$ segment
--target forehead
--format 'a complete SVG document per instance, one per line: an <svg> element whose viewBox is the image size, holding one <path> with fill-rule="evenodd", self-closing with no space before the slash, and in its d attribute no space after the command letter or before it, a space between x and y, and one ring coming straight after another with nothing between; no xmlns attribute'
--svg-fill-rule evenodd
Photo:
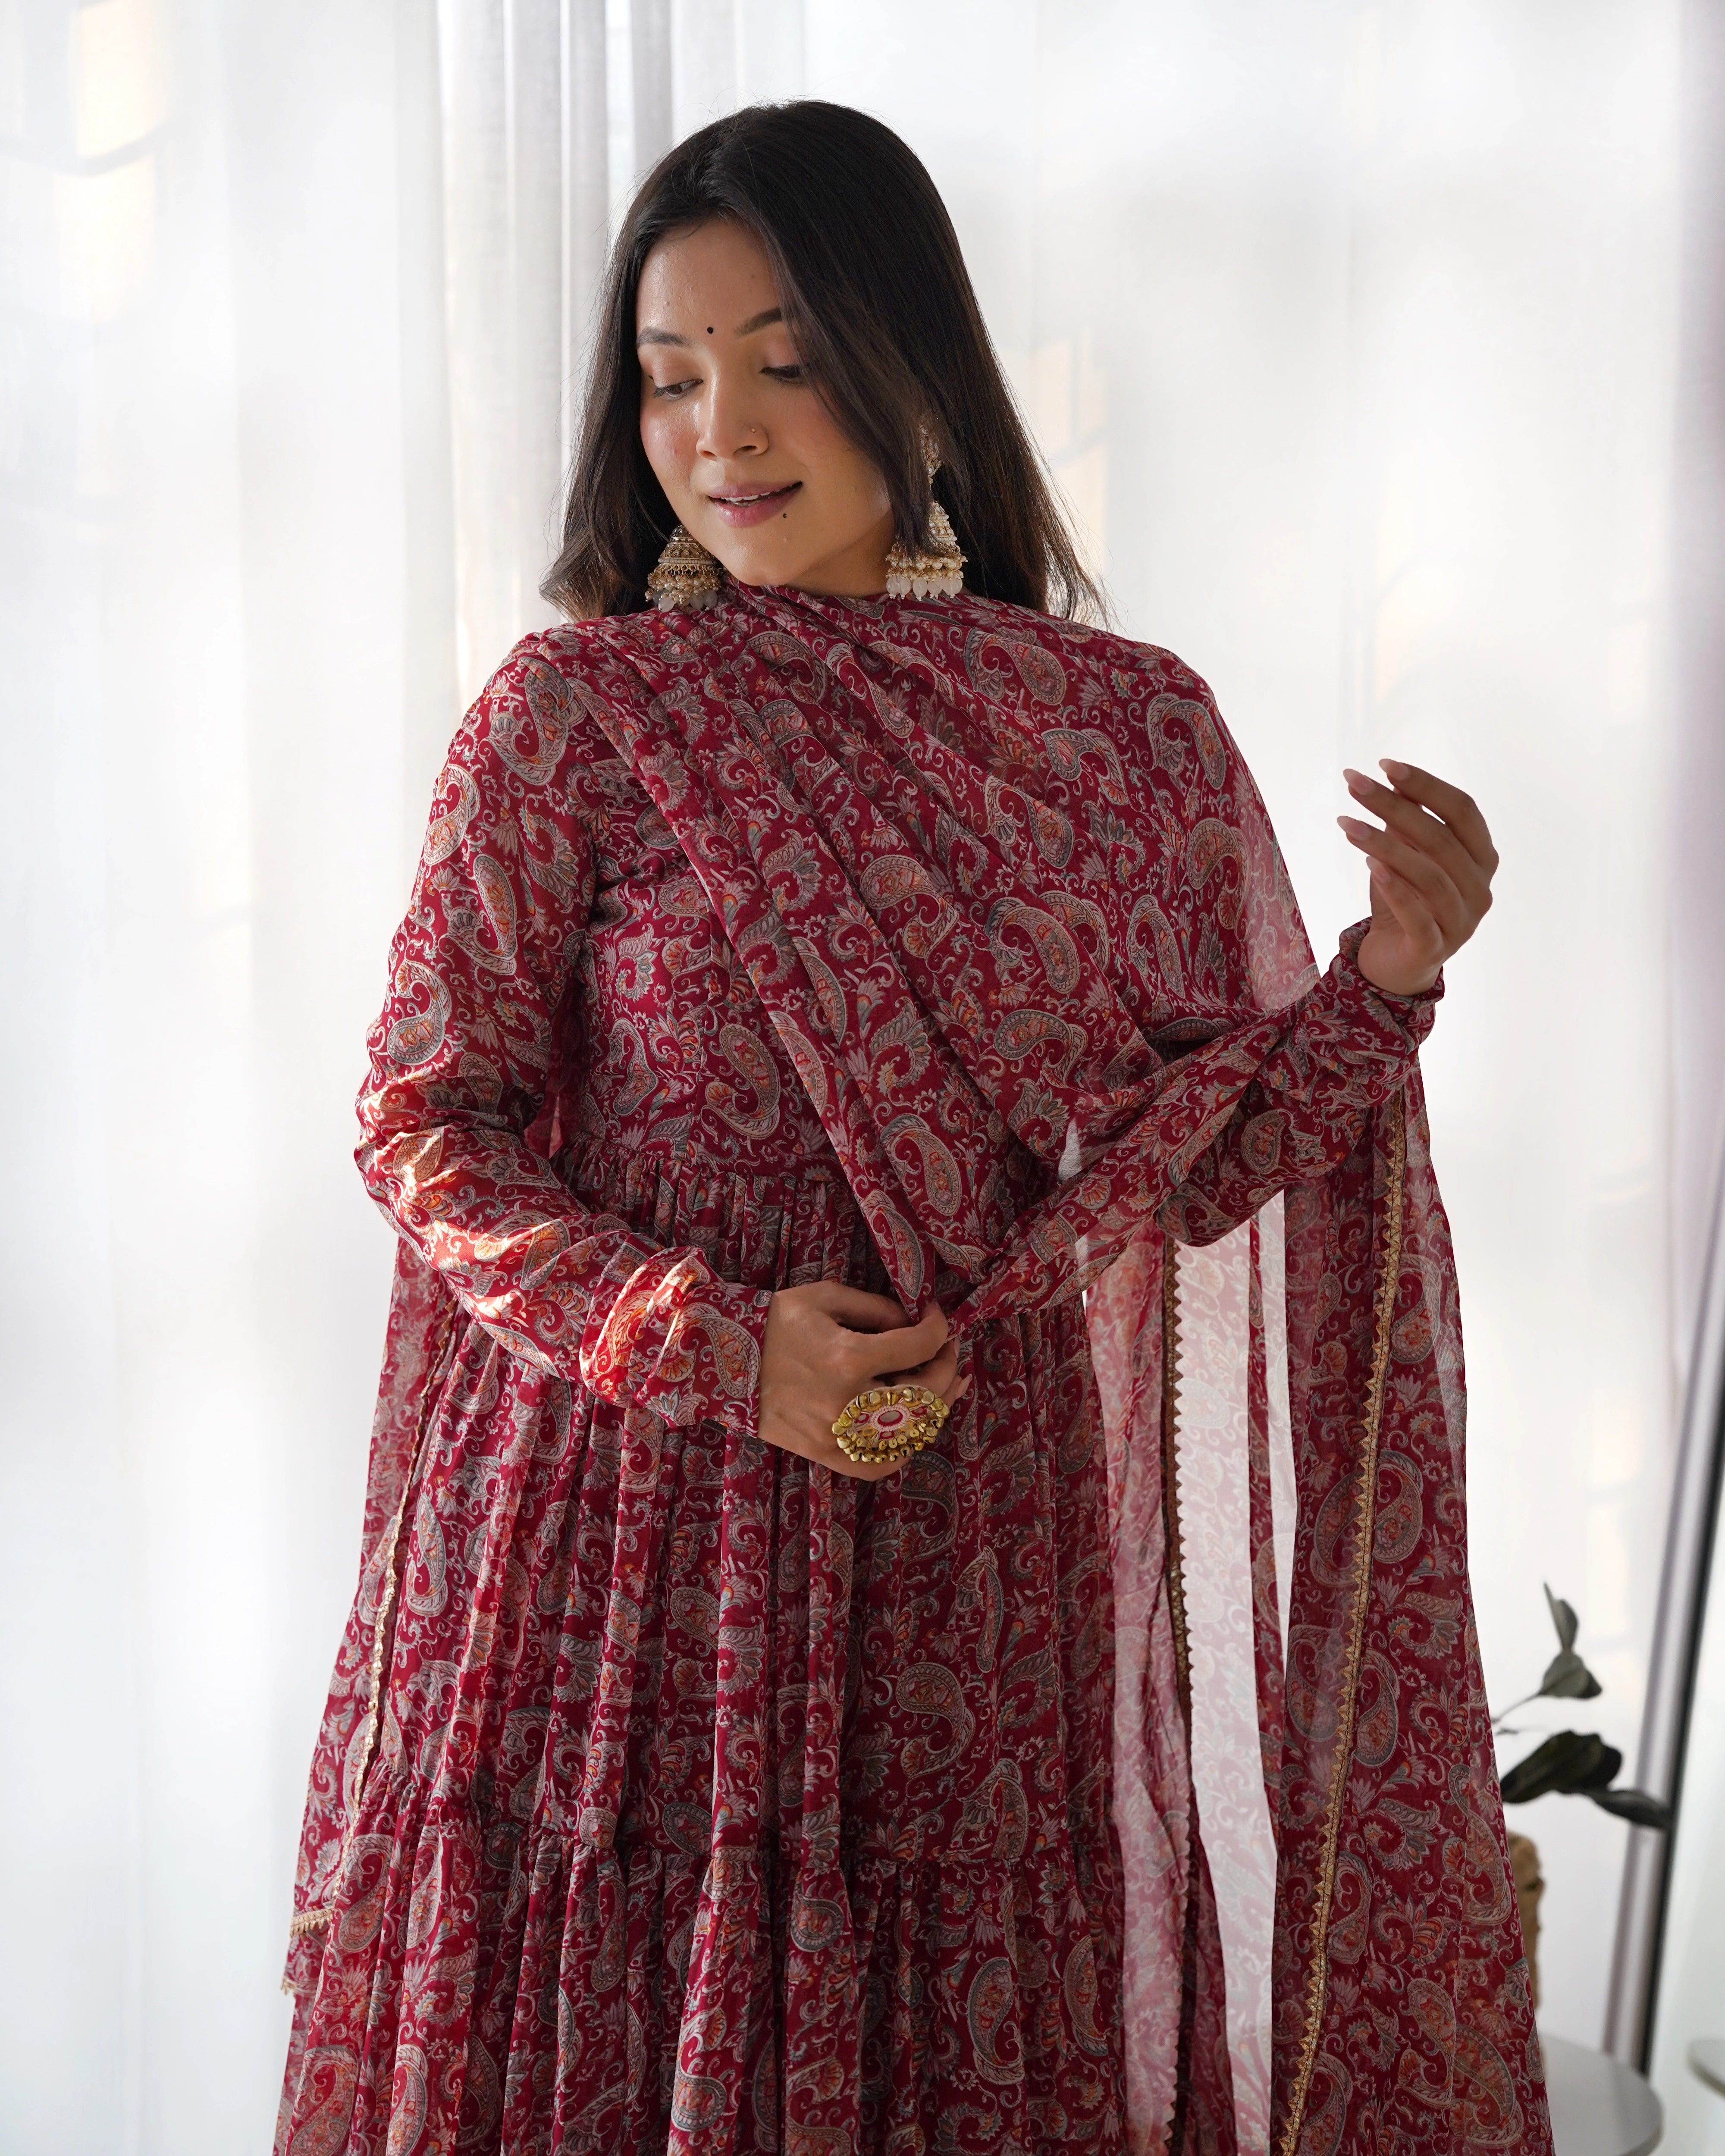
<svg viewBox="0 0 1725 2156"><path fill-rule="evenodd" d="M679 328L697 315L701 334L711 326L716 334L734 333L739 324L778 303L773 275L765 252L754 234L731 219L715 219L665 235L653 246L643 265L637 292L636 326Z"/></svg>

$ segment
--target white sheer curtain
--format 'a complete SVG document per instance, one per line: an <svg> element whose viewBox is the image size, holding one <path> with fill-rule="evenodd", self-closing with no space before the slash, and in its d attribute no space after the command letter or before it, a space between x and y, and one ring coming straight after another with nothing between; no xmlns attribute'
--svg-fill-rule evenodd
<svg viewBox="0 0 1725 2156"><path fill-rule="evenodd" d="M0 701L5 726L4 1287L0 1820L0 2145L26 2156L267 2147L285 2002L271 1997L308 1732L345 1598L389 1238L353 1199L347 1102L424 798L455 706L434 24L417 6L304 4L287 12L172 0L15 1L0 13L4 554Z"/></svg>
<svg viewBox="0 0 1725 2156"><path fill-rule="evenodd" d="M906 134L946 192L1002 351L1129 631L1171 644L1210 677L1269 796L1318 944L1359 910L1358 878L1334 828L1339 763L1407 753L1461 778L1490 807L1505 858L1500 907L1455 973L1427 1065L1470 1327L1476 1581L1493 1694L1525 1691L1548 1656L1540 1579L1576 1602L1605 1695L1567 1717L1635 1753L1680 1382L1718 1127L1718 942L1696 927L1717 857L1719 665L1702 606L1720 567L1687 264L1710 262L1719 211L1680 174L1686 19L1679 0L311 0L271 12L215 0L4 0L0 8L1 708L5 719L4 1463L0 1678L0 2144L24 2156L266 2146L285 2018L275 1989L305 1764L353 1568L362 1456L389 1246L348 1168L351 1095L434 768L461 704L541 604L596 275L631 177L673 138L739 101L805 90L868 106ZM1549 1799L1522 1818L1545 1852L1547 2025L1599 2040L1625 1829L1580 1801Z"/></svg>

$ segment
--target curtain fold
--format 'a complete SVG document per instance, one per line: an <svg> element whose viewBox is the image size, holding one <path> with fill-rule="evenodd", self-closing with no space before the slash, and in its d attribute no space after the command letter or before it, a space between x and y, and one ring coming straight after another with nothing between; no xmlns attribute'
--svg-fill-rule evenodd
<svg viewBox="0 0 1725 2156"><path fill-rule="evenodd" d="M573 447L576 364L583 352L608 240L609 177L605 0L516 0L493 8L444 0L439 9L445 263L460 689L469 703L517 636L556 619L536 588L557 545L562 484ZM637 48L637 107L642 54Z"/></svg>

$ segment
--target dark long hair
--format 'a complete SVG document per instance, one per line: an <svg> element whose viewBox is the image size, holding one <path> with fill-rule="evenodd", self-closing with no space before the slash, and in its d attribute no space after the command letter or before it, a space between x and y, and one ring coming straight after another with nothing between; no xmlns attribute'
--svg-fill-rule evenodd
<svg viewBox="0 0 1725 2156"><path fill-rule="evenodd" d="M639 190L611 257L593 348L582 436L570 483L561 552L541 588L545 597L576 615L618 614L644 608L646 580L676 521L641 446L635 313L638 281L648 253L665 236L719 216L736 219L762 243L806 375L846 434L883 474L901 538L926 546L932 497L918 438L926 420L942 459L936 486L968 557L964 581L971 591L1061 616L1104 615L1101 594L1082 566L995 356L947 213L925 167L896 134L865 113L826 102L802 100L742 110L695 133L662 159Z"/></svg>

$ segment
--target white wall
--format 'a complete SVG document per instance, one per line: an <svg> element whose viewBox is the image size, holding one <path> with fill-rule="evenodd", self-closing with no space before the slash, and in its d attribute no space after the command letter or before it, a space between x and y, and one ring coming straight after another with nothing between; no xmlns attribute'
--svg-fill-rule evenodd
<svg viewBox="0 0 1725 2156"><path fill-rule="evenodd" d="M351 1574L388 1243L349 1168L352 1092L431 771L459 705L455 626L501 651L531 590L536 511L521 444L567 438L538 410L487 438L447 404L475 323L459 277L445 316L436 26L423 0L314 0L270 12L211 0L11 0L0 33L2 277L0 701L12 829L1 862L9 1054L1 1058L3 1462L0 1696L0 2143L8 2156L222 2155L266 2141L285 2020L275 1986L303 1773ZM1680 743L1712 680L1704 649L1673 691L1672 431L1680 380L1678 0L634 0L672 41L671 124L798 85L871 108L906 132L946 191L998 339L1132 631L1171 644L1209 677L1265 787L1319 945L1360 909L1359 876L1334 827L1342 762L1412 754L1476 789L1504 853L1500 905L1453 976L1427 1066L1469 1326L1476 1592L1493 1695L1525 1691L1548 1653L1540 1579L1575 1601L1605 1697L1577 1712L1634 1755L1695 1235L1673 1293L1673 1225L1717 1129L1717 1087L1687 953L1673 977L1672 808L1702 859L1721 776ZM1548 2026L1598 2041L1624 1829L1585 1804L1550 1799L1520 1818L1546 1854ZM608 190L640 143L628 65L608 68ZM451 504L479 484L515 554L492 565ZM518 54L551 18L592 25L591 0L514 0ZM1706 589L1716 557L1692 480L1683 588Z"/></svg>

